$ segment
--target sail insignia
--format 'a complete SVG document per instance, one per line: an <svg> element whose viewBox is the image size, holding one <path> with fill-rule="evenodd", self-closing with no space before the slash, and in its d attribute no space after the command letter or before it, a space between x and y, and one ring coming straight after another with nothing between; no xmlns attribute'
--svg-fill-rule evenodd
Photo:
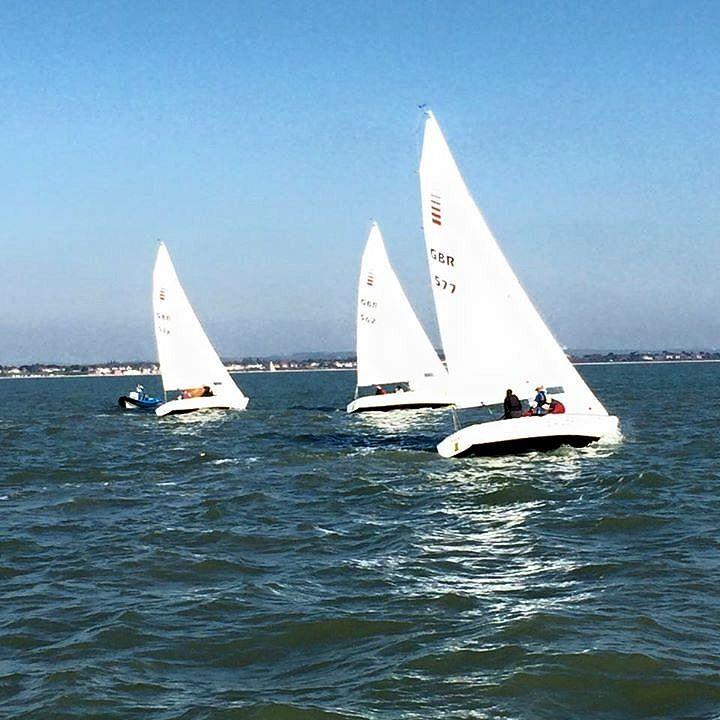
<svg viewBox="0 0 720 720"><path fill-rule="evenodd" d="M442 224L441 213L440 198L438 195L431 193L430 195L431 217L433 223L439 226L443 225Z"/></svg>

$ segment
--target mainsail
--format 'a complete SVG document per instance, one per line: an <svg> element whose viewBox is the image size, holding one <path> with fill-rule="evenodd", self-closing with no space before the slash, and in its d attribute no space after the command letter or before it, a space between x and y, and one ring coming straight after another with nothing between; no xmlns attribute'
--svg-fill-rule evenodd
<svg viewBox="0 0 720 720"><path fill-rule="evenodd" d="M533 397L535 386L542 384L556 394L562 393L569 412L608 414L569 361L521 286L467 189L435 117L427 112L420 168L423 222L431 281L440 331L448 368L452 396L459 408L501 403L509 387L521 398Z"/></svg>
<svg viewBox="0 0 720 720"><path fill-rule="evenodd" d="M378 224L373 222L362 258L358 289L357 318L357 383L359 387L387 383L406 381L414 388L431 378L445 378L446 371L413 310L390 263Z"/></svg>
<svg viewBox="0 0 720 720"><path fill-rule="evenodd" d="M160 242L153 274L153 305L155 334L161 373L165 392L209 386L215 396L223 397L243 395L228 373L204 331L180 283L166 246Z"/></svg>

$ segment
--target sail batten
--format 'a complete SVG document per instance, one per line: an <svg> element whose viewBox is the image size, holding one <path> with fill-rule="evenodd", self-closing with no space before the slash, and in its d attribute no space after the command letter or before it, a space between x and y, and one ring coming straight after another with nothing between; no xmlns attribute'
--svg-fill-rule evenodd
<svg viewBox="0 0 720 720"><path fill-rule="evenodd" d="M245 397L227 371L204 331L182 287L166 247L162 242L159 247L153 273L153 306L155 335L164 391L168 392L208 386L217 398Z"/></svg>
<svg viewBox="0 0 720 720"><path fill-rule="evenodd" d="M413 387L446 378L446 371L410 304L390 263L379 227L375 222L370 231L362 259L358 287L357 310L357 385L361 387L385 383L408 382Z"/></svg>
<svg viewBox="0 0 720 720"><path fill-rule="evenodd" d="M566 404L576 413L607 414L604 408L569 361L519 282L467 188L433 113L427 113L420 166L423 224L430 277L444 351L447 363L452 397L459 408L501 403L508 387L522 398L531 398L537 385L561 387Z"/></svg>

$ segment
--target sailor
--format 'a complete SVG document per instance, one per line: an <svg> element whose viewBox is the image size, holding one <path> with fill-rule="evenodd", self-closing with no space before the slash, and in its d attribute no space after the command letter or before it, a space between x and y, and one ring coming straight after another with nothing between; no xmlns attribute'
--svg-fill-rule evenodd
<svg viewBox="0 0 720 720"><path fill-rule="evenodd" d="M507 389L504 401L504 414L503 419L507 419L518 418L522 416L522 404L518 397L513 393L511 389Z"/></svg>
<svg viewBox="0 0 720 720"><path fill-rule="evenodd" d="M383 386L379 385L375 385L375 395L381 395L388 394L386 390Z"/></svg>
<svg viewBox="0 0 720 720"><path fill-rule="evenodd" d="M554 398L550 400L548 407L548 414L561 414L565 413L565 407L563 403L558 400Z"/></svg>
<svg viewBox="0 0 720 720"><path fill-rule="evenodd" d="M543 385L536 386L536 395L534 399L535 406L534 410L536 415L543 415L547 412L544 406L547 405L547 397Z"/></svg>
<svg viewBox="0 0 720 720"><path fill-rule="evenodd" d="M188 399L200 397L204 396L205 392L205 387L199 387L197 388L190 388L182 390L182 399Z"/></svg>
<svg viewBox="0 0 720 720"><path fill-rule="evenodd" d="M143 385L138 383L135 390L139 399L142 400L145 398L145 393Z"/></svg>

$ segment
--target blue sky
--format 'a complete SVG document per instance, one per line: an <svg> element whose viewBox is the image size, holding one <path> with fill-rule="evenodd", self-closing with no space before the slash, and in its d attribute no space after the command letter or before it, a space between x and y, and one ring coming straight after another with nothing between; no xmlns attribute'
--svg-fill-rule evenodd
<svg viewBox="0 0 720 720"><path fill-rule="evenodd" d="M43 360L76 361L154 357L149 293L156 237L167 243L189 296L221 354L232 357L353 348L355 288L359 260L371 218L378 219L399 276L425 324L436 334L422 241L417 174L421 102L432 106L476 200L521 280L561 342L575 348L719 347L720 343L720 193L720 4L709 2L496 2L31 3L6 1L0 4L0 288L0 362Z"/></svg>

